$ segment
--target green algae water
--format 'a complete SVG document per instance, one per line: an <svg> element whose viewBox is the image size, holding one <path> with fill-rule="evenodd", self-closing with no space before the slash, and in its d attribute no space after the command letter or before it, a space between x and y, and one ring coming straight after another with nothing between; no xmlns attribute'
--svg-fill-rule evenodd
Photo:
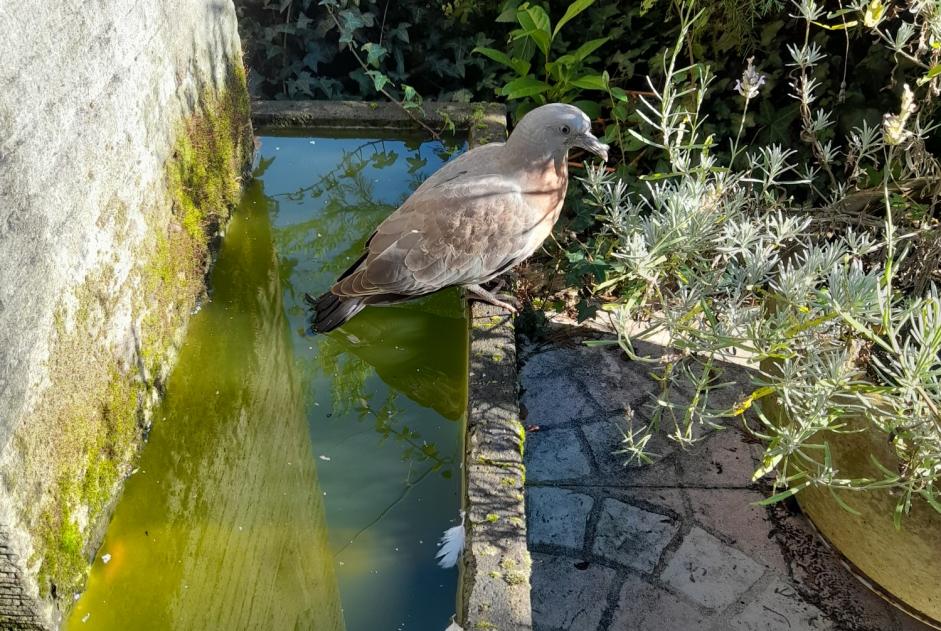
<svg viewBox="0 0 941 631"><path fill-rule="evenodd" d="M455 608L457 572L435 565L436 540L458 520L463 424L466 400L467 314L457 291L448 291L405 306L367 309L342 328L326 336L309 336L303 292L320 293L356 258L372 229L449 156L440 143L366 138L331 138L290 135L262 136L258 167L229 226L211 280L212 298L194 317L135 472L129 477L91 571L87 587L72 608L65 628L115 630L310 629L314 630L445 629Z"/></svg>

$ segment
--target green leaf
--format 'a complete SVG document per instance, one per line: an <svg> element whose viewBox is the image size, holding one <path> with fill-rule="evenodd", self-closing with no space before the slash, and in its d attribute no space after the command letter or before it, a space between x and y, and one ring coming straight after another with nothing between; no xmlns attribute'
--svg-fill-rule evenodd
<svg viewBox="0 0 941 631"><path fill-rule="evenodd" d="M371 70L366 73L373 81L374 86L377 92L381 92L385 86L391 83L388 77L382 73L374 70Z"/></svg>
<svg viewBox="0 0 941 631"><path fill-rule="evenodd" d="M501 94L511 99L518 99L537 95L545 92L551 88L548 84L531 76L516 79L506 84L501 91Z"/></svg>
<svg viewBox="0 0 941 631"><path fill-rule="evenodd" d="M361 49L367 53L367 65L371 66L379 69L382 58L389 53L385 48L377 44L370 42L368 42L362 45Z"/></svg>
<svg viewBox="0 0 941 631"><path fill-rule="evenodd" d="M521 26L526 30L532 30L543 31L549 34L551 25L549 16L541 6L537 5L529 5L529 3L525 3L519 7L517 18Z"/></svg>
<svg viewBox="0 0 941 631"><path fill-rule="evenodd" d="M929 82L933 79L941 74L941 64L935 64L929 68L926 74L917 80L917 85L921 86Z"/></svg>
<svg viewBox="0 0 941 631"><path fill-rule="evenodd" d="M571 85L586 90L596 90L605 91L607 86L602 75L585 75L572 81L571 80Z"/></svg>
<svg viewBox="0 0 941 631"><path fill-rule="evenodd" d="M796 486L791 487L781 492L754 503L763 506L774 504L794 495L805 488L810 485L809 481Z"/></svg>
<svg viewBox="0 0 941 631"><path fill-rule="evenodd" d="M856 516L861 516L861 513L847 504L839 495L835 489L831 486L827 486L828 489L835 502L844 510Z"/></svg>
<svg viewBox="0 0 941 631"><path fill-rule="evenodd" d="M594 3L594 0L574 0L568 7L562 18L558 21L552 34L553 40L563 26Z"/></svg>
<svg viewBox="0 0 941 631"><path fill-rule="evenodd" d="M517 14L517 18L523 29L523 35L527 36L536 43L537 47L547 56L551 39L550 28L550 19L544 10L539 6L530 6L525 2L520 8Z"/></svg>
<svg viewBox="0 0 941 631"><path fill-rule="evenodd" d="M605 37L588 41L573 52L572 54L578 61L582 61L592 53L604 44L611 38Z"/></svg>
<svg viewBox="0 0 941 631"><path fill-rule="evenodd" d="M777 454L775 455L766 455L763 460L762 465L752 475L751 481L755 482L761 478L774 470L783 458L783 454Z"/></svg>
<svg viewBox="0 0 941 631"><path fill-rule="evenodd" d="M484 55L494 61L512 69L519 75L524 76L529 72L530 66L529 62L516 58L512 58L500 51L492 48L478 46L474 48L472 52Z"/></svg>
<svg viewBox="0 0 941 631"><path fill-rule="evenodd" d="M365 22L363 18L358 12L350 11L344 11L340 13L341 20L340 27L340 35L339 42L342 44L350 44L353 40L353 35L356 30L365 26Z"/></svg>
<svg viewBox="0 0 941 631"><path fill-rule="evenodd" d="M595 119L600 117L601 113L601 106L596 102L588 100L579 100L572 103L577 107L583 111L590 119Z"/></svg>

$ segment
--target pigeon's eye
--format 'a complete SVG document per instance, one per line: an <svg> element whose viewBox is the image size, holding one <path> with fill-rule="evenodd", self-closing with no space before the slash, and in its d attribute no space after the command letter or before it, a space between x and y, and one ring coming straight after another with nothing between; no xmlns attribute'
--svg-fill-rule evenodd
<svg viewBox="0 0 941 631"><path fill-rule="evenodd" d="M564 135L568 135L570 132L570 127L567 125L562 125L560 129L561 133Z"/></svg>

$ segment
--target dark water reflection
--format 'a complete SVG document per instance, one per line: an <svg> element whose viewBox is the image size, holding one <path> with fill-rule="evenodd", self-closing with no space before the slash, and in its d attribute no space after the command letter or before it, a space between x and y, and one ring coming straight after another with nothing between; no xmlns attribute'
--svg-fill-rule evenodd
<svg viewBox="0 0 941 631"><path fill-rule="evenodd" d="M130 478L85 591L73 610L68 629L444 629L455 606L456 570L440 570L433 561L438 536L456 521L459 504L461 438L466 398L467 326L463 305L455 291L401 307L369 309L329 336L308 336L302 293L323 291L357 254L374 227L447 157L439 144L352 138L289 136L262 136L257 174L228 230L213 278L213 300L194 317L137 473Z"/></svg>

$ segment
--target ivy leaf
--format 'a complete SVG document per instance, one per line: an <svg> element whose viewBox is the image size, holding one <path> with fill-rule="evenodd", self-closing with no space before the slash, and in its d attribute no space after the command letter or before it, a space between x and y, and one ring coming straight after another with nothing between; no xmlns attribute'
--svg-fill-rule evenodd
<svg viewBox="0 0 941 631"><path fill-rule="evenodd" d="M297 30L306 30L308 26L313 20L303 13L300 13L297 20Z"/></svg>
<svg viewBox="0 0 941 631"><path fill-rule="evenodd" d="M580 323L593 317L599 309L598 305L582 297L576 305L577 315L577 322Z"/></svg>
<svg viewBox="0 0 941 631"><path fill-rule="evenodd" d="M341 19L340 26L340 35L339 42L342 44L352 44L354 32L366 25L364 20L358 11L344 11L339 14Z"/></svg>
<svg viewBox="0 0 941 631"><path fill-rule="evenodd" d="M316 73L321 62L327 61L324 51L321 47L313 42L308 42L308 51L302 60L303 65L308 68L313 72Z"/></svg>
<svg viewBox="0 0 941 631"><path fill-rule="evenodd" d="M388 54L388 50L382 46L371 42L367 42L361 46L361 49L367 53L367 65L377 68L379 68L382 59Z"/></svg>
<svg viewBox="0 0 941 631"><path fill-rule="evenodd" d="M370 70L365 73L372 79L376 92L381 92L385 86L390 84L391 82L387 76L381 72L374 70Z"/></svg>
<svg viewBox="0 0 941 631"><path fill-rule="evenodd" d="M407 22L402 22L387 32L390 38L394 37L407 44L410 43L409 34L407 28L412 25Z"/></svg>
<svg viewBox="0 0 941 631"><path fill-rule="evenodd" d="M295 95L299 93L302 93L310 97L313 97L312 86L312 75L308 72L299 72L296 78L288 81L287 84L288 90L290 94Z"/></svg>

